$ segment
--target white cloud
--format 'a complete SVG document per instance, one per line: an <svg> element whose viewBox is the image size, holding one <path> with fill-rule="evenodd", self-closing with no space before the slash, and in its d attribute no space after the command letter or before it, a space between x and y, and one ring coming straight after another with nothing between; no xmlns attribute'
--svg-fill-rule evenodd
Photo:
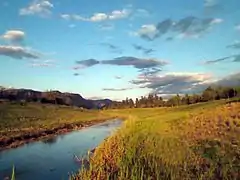
<svg viewBox="0 0 240 180"><path fill-rule="evenodd" d="M34 15L47 16L51 14L51 9L55 6L47 0L34 0L33 2L29 4L30 5L24 8L20 9L19 14L22 15Z"/></svg>
<svg viewBox="0 0 240 180"><path fill-rule="evenodd" d="M72 17L68 14L63 14L59 15L62 16L60 17L66 20L70 20L71 18Z"/></svg>
<svg viewBox="0 0 240 180"><path fill-rule="evenodd" d="M218 4L218 0L204 0L204 6L207 7L213 7L217 5Z"/></svg>
<svg viewBox="0 0 240 180"><path fill-rule="evenodd" d="M120 19L128 17L130 13L130 11L126 9L122 9L124 10L117 10L113 11L109 16L108 14L108 18L113 20L116 19Z"/></svg>
<svg viewBox="0 0 240 180"><path fill-rule="evenodd" d="M86 18L79 15L73 14L62 14L61 17L62 18L66 20L72 20L83 21L96 22L100 22L108 20L114 20L126 18L129 16L130 12L129 10L125 9L121 10L115 10L108 14L106 13L98 12L100 13L95 13L90 17Z"/></svg>
<svg viewBox="0 0 240 180"><path fill-rule="evenodd" d="M212 25L217 24L219 24L223 22L223 19L220 18L216 18L212 20L211 23Z"/></svg>
<svg viewBox="0 0 240 180"><path fill-rule="evenodd" d="M28 50L27 48L24 48L20 46L6 46L0 45L0 55L11 57L15 59L22 59L26 58L31 59L38 59L39 57L39 55L38 54Z"/></svg>
<svg viewBox="0 0 240 180"><path fill-rule="evenodd" d="M95 13L93 16L88 19L85 20L89 21L96 22L104 21L108 19L108 15L104 13Z"/></svg>
<svg viewBox="0 0 240 180"><path fill-rule="evenodd" d="M13 42L18 42L23 40L25 36L25 33L23 31L17 30L8 30L10 31L6 31L5 34L4 34L0 37L5 40L7 40Z"/></svg>
<svg viewBox="0 0 240 180"><path fill-rule="evenodd" d="M152 24L148 24L146 25L142 25L140 29L135 33L132 34L134 35L143 37L146 36L152 38L156 35L158 31L156 26Z"/></svg>
<svg viewBox="0 0 240 180"><path fill-rule="evenodd" d="M71 24L67 27L71 28L75 28L77 26L75 24Z"/></svg>
<svg viewBox="0 0 240 180"><path fill-rule="evenodd" d="M236 26L235 29L239 31L240 31L240 24Z"/></svg>

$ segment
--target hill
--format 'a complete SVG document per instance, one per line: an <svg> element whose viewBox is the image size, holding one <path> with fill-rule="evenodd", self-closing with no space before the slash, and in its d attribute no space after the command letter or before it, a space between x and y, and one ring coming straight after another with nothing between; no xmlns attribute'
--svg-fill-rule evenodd
<svg viewBox="0 0 240 180"><path fill-rule="evenodd" d="M88 109L97 109L101 108L105 106L108 106L113 102L109 99L105 99L95 100L87 99L83 98L80 94L70 93L63 93L59 91L51 91L45 92L37 91L30 89L13 89L1 88L0 91L0 99L2 99L10 101L33 102L39 102L45 104L54 104L72 106L80 107Z"/></svg>

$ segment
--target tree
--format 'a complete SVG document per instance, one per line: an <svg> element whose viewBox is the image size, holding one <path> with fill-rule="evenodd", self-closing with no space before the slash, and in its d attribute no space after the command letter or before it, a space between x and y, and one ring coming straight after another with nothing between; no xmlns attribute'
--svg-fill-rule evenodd
<svg viewBox="0 0 240 180"><path fill-rule="evenodd" d="M134 102L130 97L129 102L129 107L132 108L135 106L134 103Z"/></svg>
<svg viewBox="0 0 240 180"><path fill-rule="evenodd" d="M139 108L140 104L139 106L139 100L140 99L136 98L135 103L135 107L138 108Z"/></svg>
<svg viewBox="0 0 240 180"><path fill-rule="evenodd" d="M217 96L216 92L215 91L212 87L209 86L206 90L204 90L202 94L203 100L204 101L208 101L215 100Z"/></svg>

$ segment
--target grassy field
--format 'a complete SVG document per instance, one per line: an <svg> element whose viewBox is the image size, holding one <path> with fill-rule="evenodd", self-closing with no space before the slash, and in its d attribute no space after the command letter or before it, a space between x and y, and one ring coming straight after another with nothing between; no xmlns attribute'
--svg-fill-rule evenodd
<svg viewBox="0 0 240 180"><path fill-rule="evenodd" d="M0 149L8 147L15 147L24 143L29 140L35 140L39 138L54 134L61 133L75 129L81 128L85 126L100 122L107 119L111 119L112 116L100 111L94 110L81 110L80 108L76 108L64 106L47 105L39 104L29 103L23 106L18 103L14 104L14 103L5 102L0 104Z"/></svg>
<svg viewBox="0 0 240 180"><path fill-rule="evenodd" d="M90 159L90 169L81 169L78 174L74 175L71 179L97 179L142 180L175 179L179 180L186 179L240 179L240 103L234 103L228 104L224 101L213 102L173 108L138 109L118 110L107 110L110 115L124 116L128 118L123 127L115 134L106 140L102 145L97 148L95 153Z"/></svg>

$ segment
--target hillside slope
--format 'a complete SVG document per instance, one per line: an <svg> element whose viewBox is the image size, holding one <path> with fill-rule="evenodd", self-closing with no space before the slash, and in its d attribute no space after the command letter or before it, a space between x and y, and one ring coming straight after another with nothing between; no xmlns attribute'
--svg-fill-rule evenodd
<svg viewBox="0 0 240 180"><path fill-rule="evenodd" d="M52 104L57 104L62 105L73 106L82 107L88 109L96 109L101 108L101 107L110 105L112 101L108 99L96 100L91 100L83 98L81 95L72 93L63 93L59 91L53 91L45 92L37 91L29 89L7 89L1 88L0 91L0 99L3 99L11 101L21 101L34 102L38 102Z"/></svg>

